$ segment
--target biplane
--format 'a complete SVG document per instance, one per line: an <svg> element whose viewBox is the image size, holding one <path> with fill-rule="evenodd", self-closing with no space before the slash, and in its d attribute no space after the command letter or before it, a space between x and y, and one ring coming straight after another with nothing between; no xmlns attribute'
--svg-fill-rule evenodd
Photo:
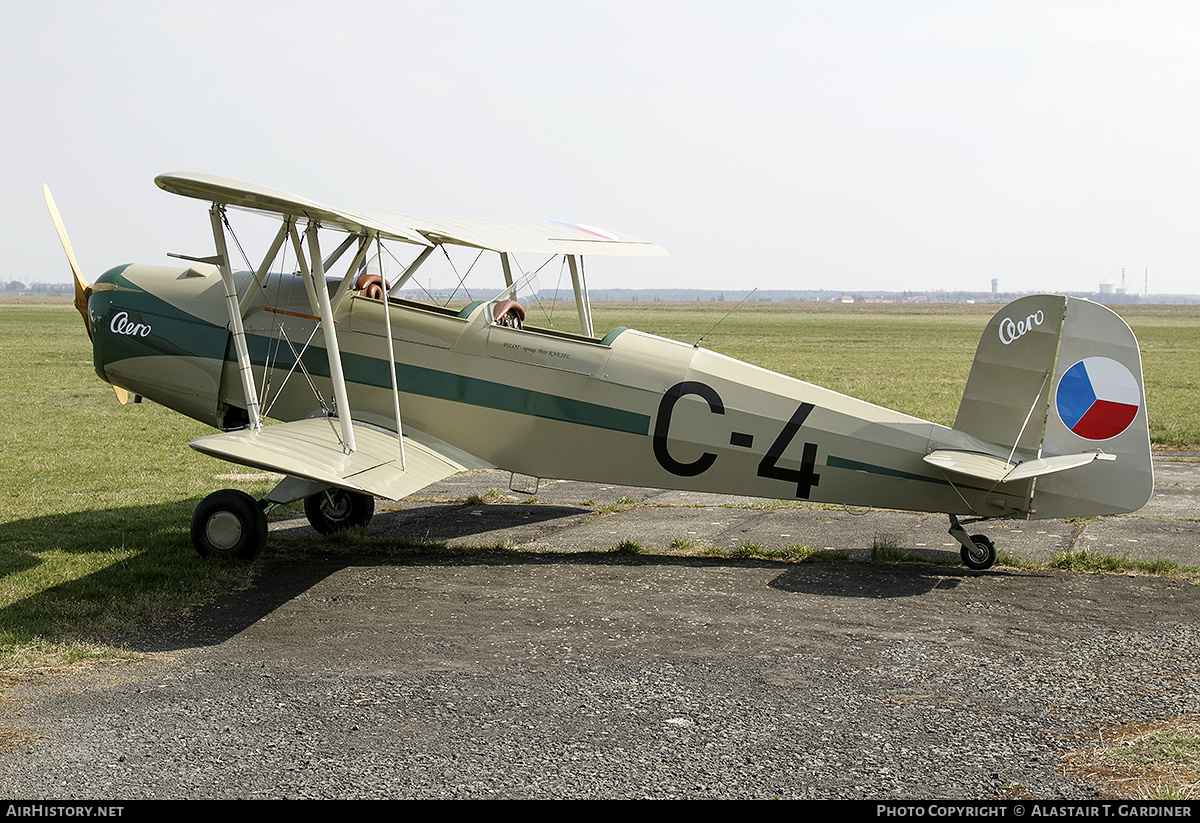
<svg viewBox="0 0 1200 823"><path fill-rule="evenodd" d="M370 522L377 498L397 500L464 469L497 468L526 479L563 479L945 514L968 567L986 570L997 561L995 543L965 526L993 519L1050 519L1133 512L1150 499L1153 477L1139 348L1131 330L1114 312L1091 301L1054 295L1025 296L1001 308L983 331L954 424L949 427L893 411L688 344L626 328L593 329L583 260L585 256L665 256L663 248L625 235L570 222L444 218L343 210L257 185L205 175L177 173L155 178L161 190L207 202L215 252L204 256L171 255L178 265L121 265L85 281L47 187L43 192L75 277L76 303L92 340L95 371L123 400L147 398L214 428L189 444L207 455L283 476L261 501L240 490L219 490L200 501L191 520L191 538L199 555L253 558L266 544L268 510L302 500L308 521L322 534ZM451 247L498 260L505 288L461 306L411 297L410 285L430 257ZM517 255L538 255L569 272L578 331L537 324L519 299L532 278L513 262ZM231 259L229 209L266 215L279 225L259 262ZM390 280L379 269L379 259L392 259L401 267Z"/></svg>

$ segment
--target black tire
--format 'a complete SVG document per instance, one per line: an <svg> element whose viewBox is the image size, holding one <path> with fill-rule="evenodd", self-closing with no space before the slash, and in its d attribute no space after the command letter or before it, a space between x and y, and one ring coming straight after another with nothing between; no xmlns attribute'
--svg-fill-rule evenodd
<svg viewBox="0 0 1200 823"><path fill-rule="evenodd" d="M194 546L201 557L228 557L250 560L257 556L265 545L267 533L266 515L258 502L248 494L237 490L222 490L209 495L195 508L191 521L191 535Z"/></svg>
<svg viewBox="0 0 1200 823"><path fill-rule="evenodd" d="M337 488L332 488L304 499L305 514L309 522L316 531L326 535L354 527L367 527L373 515L375 506L374 496Z"/></svg>
<svg viewBox="0 0 1200 823"><path fill-rule="evenodd" d="M965 546L961 548L960 555L963 563L973 570L985 570L993 566L997 559L997 551L992 541L984 535L980 534L970 537L975 549L969 550Z"/></svg>

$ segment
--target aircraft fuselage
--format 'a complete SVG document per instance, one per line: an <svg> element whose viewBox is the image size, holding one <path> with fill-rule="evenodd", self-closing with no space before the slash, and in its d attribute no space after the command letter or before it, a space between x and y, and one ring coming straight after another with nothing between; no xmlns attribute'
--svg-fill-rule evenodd
<svg viewBox="0 0 1200 823"><path fill-rule="evenodd" d="M882 408L700 348L629 329L618 328L599 338L534 327L512 328L494 323L487 301L457 311L393 298L389 304L351 292L333 307L352 418L395 431L391 368L396 376L404 434L461 452L463 465L493 466L522 475L859 506L918 510L993 517L1026 516L1033 482L994 484L951 482L922 459L935 448L970 449L980 445L959 431ZM236 429L249 422L219 275L211 265L176 268L134 265L111 270L97 280L89 304L97 373L105 380L219 429ZM285 421L335 413L324 340L300 277L271 275L262 288L271 300L253 300L244 315L247 345L266 417ZM234 275L243 292L250 274ZM394 360L388 353L389 326Z"/></svg>

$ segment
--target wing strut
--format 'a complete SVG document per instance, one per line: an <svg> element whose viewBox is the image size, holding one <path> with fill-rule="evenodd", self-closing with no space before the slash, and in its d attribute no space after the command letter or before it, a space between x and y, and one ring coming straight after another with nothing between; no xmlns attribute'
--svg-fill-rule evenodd
<svg viewBox="0 0 1200 823"><path fill-rule="evenodd" d="M253 378L240 306L230 267L224 233L222 217L223 207L214 202L210 210L210 217L217 253L217 263L224 287L226 300L243 389L246 397L247 409L252 428L256 430L263 428L259 402Z"/></svg>
<svg viewBox="0 0 1200 823"><path fill-rule="evenodd" d="M385 321L387 329L388 360L392 386L393 399L401 472L406 471L403 437L396 370L392 327L390 313L390 295L385 294L383 298ZM381 242L377 236L375 240L377 247L377 254L381 253Z"/></svg>
<svg viewBox="0 0 1200 823"><path fill-rule="evenodd" d="M263 289L264 280L269 270L270 265L275 259L287 236L287 227L289 222L286 218L282 223L272 243L259 266L254 273L255 283L258 289L252 288L248 289L241 301L240 310L243 319L248 315L250 305L256 295L256 291Z"/></svg>
<svg viewBox="0 0 1200 823"><path fill-rule="evenodd" d="M568 255L568 259L576 303L582 334L589 337L594 336L590 312L590 304L585 277L582 270L582 264L580 255Z"/></svg>
<svg viewBox="0 0 1200 823"><path fill-rule="evenodd" d="M325 279L324 266L320 251L318 238L319 224L311 220L304 233L309 245L309 265L304 265L304 256L299 238L293 225L292 242L296 249L302 275L309 287L309 295L314 301L319 312L325 341L336 406L336 413L340 423L344 453L348 455L355 451L356 446L340 352L328 289Z"/></svg>
<svg viewBox="0 0 1200 823"><path fill-rule="evenodd" d="M438 246L432 245L422 249L418 256L407 268L402 275L391 287L389 291L389 296L396 296L405 283L415 274L417 269L424 263L429 256Z"/></svg>

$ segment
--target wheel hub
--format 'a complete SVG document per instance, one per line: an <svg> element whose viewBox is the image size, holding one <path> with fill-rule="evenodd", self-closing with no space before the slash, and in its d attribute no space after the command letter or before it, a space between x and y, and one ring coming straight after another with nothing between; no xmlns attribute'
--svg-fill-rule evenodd
<svg viewBox="0 0 1200 823"><path fill-rule="evenodd" d="M206 536L213 545L224 550L233 548L240 539L243 531L240 519L230 512L217 512L208 519L205 528Z"/></svg>

